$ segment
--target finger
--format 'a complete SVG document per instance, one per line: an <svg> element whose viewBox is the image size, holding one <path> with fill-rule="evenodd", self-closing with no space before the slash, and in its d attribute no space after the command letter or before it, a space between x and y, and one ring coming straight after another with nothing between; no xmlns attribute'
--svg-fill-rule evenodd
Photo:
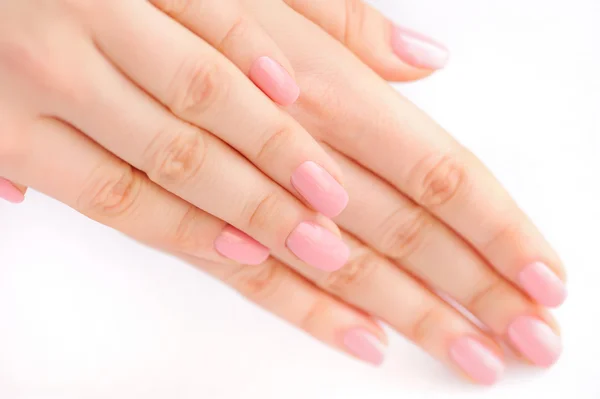
<svg viewBox="0 0 600 399"><path fill-rule="evenodd" d="M12 203L17 204L23 202L25 198L24 196L26 192L27 187L14 183L6 179L0 177L0 198Z"/></svg>
<svg viewBox="0 0 600 399"><path fill-rule="evenodd" d="M179 120L121 75L94 49L82 45L78 52L82 59L79 71L70 76L69 84L78 86L77 96L56 97L45 114L57 115L76 127L102 146L137 169L146 173L152 181L190 203L241 230L278 254L296 258L313 266L330 270L341 267L346 260L347 248L341 239L317 222L318 215L258 170L245 158L211 134Z"/></svg>
<svg viewBox="0 0 600 399"><path fill-rule="evenodd" d="M244 11L237 0L224 1L220 0L190 0L183 2L168 0L151 0L151 3L187 27L222 53L242 70L265 94L278 103L285 106L293 104L300 94L299 89L293 78L293 71L289 62L283 53L251 15Z"/></svg>
<svg viewBox="0 0 600 399"><path fill-rule="evenodd" d="M384 359L384 348L388 343L384 332L378 324L362 313L322 291L273 258L258 266L249 267L211 263L184 256L183 259L222 280L252 301L323 342L356 358L374 365L380 365Z"/></svg>
<svg viewBox="0 0 600 399"><path fill-rule="evenodd" d="M300 103L292 109L294 116L317 137L379 176L445 223L471 245L503 276L518 286L542 306L559 306L566 297L564 268L557 254L493 176L478 160L419 109L401 97L382 80L357 60L344 48L323 35L318 29L300 18L290 18L287 26L305 32L301 40L289 35L274 35L278 28L269 23L268 10L263 10L258 19L283 48L295 49L300 54L320 48L322 61L308 68L300 56L291 53L287 55L297 69L309 74L311 70L328 71L324 77L322 71L318 80L298 76L300 82L307 85ZM342 105L339 100L340 96L346 99ZM316 111L321 118L313 118Z"/></svg>
<svg viewBox="0 0 600 399"><path fill-rule="evenodd" d="M420 79L445 66L449 57L449 53L445 46L430 38L417 32L395 25L377 10L360 0L334 0L317 2L310 0L285 0L286 3L300 14L314 22L343 44L383 78L390 81L411 81Z"/></svg>
<svg viewBox="0 0 600 399"><path fill-rule="evenodd" d="M352 237L344 235L351 248L351 256L349 262L340 270L327 274L321 273L313 269L299 267L299 272L327 291L373 316L383 320L400 333L437 359L479 384L492 384L500 378L504 368L502 351L495 341L482 332L464 317L425 288L409 275L401 271L394 265Z"/></svg>
<svg viewBox="0 0 600 399"><path fill-rule="evenodd" d="M57 199L93 219L150 245L200 258L231 264L228 258L247 264L260 264L270 255L266 248L248 237L241 235L221 221L191 205L149 181L147 177L111 154L68 125L58 121L44 118L34 123L25 131L19 132L20 140L25 143L19 148L12 149L4 148L16 162L0 164L2 173L30 185L36 189Z"/></svg>
<svg viewBox="0 0 600 399"><path fill-rule="evenodd" d="M266 174L290 192L298 193L312 205L314 209L328 216L336 216L347 204L347 196L339 181L338 168L314 139L293 120L258 91L244 75L213 48L157 9L145 2L116 2L110 7L100 8L108 13L103 20L113 21L113 25L98 28L97 36L98 44L107 55L133 80L184 120L206 129L232 146Z"/></svg>
<svg viewBox="0 0 600 399"><path fill-rule="evenodd" d="M343 168L351 198L360 198L360 201L350 201L348 209L336 220L342 227L362 240L368 245L386 256L398 266L421 280L429 287L448 296L482 322L495 336L499 336L509 342L536 365L546 367L553 365L560 355L561 345L557 330L553 331L555 324L540 307L529 300L523 293L497 273L463 240L450 229L408 198L399 193L391 186L343 156L334 153L334 158Z"/></svg>

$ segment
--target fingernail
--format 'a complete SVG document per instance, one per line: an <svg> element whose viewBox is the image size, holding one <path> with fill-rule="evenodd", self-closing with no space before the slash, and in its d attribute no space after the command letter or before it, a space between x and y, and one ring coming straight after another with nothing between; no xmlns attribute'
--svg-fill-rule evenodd
<svg viewBox="0 0 600 399"><path fill-rule="evenodd" d="M394 51L398 57L408 64L418 68L438 70L442 68L446 65L449 58L449 52L446 47L430 38L417 32L397 26L393 28L392 45Z"/></svg>
<svg viewBox="0 0 600 399"><path fill-rule="evenodd" d="M541 305L551 307L556 307L562 304L566 298L567 294L566 288L564 282L547 266L539 261L528 266L520 272L518 278L521 285L529 295Z"/></svg>
<svg viewBox="0 0 600 399"><path fill-rule="evenodd" d="M7 201L15 204L20 203L24 201L24 194L18 189L9 181L3 178L0 178L0 198L1 198Z"/></svg>
<svg viewBox="0 0 600 399"><path fill-rule="evenodd" d="M348 204L348 195L345 189L324 169L312 161L307 161L298 167L291 176L291 183L296 189L311 205L316 210L326 216L331 218L340 214Z"/></svg>
<svg viewBox="0 0 600 399"><path fill-rule="evenodd" d="M343 337L343 343L349 352L360 359L373 365L378 366L382 364L384 360L383 345L381 341L374 335L368 331L362 328L355 328L346 332Z"/></svg>
<svg viewBox="0 0 600 399"><path fill-rule="evenodd" d="M476 382L485 385L491 385L498 381L502 374L505 367L503 362L495 352L485 346L477 340L469 337L464 337L455 341L450 348L450 356L455 363L472 379Z"/></svg>
<svg viewBox="0 0 600 399"><path fill-rule="evenodd" d="M306 263L314 267L322 270L331 272L339 269L346 263L349 257L349 248L340 238L328 230L314 223L304 222L297 226L287 239L287 246L297 257Z"/></svg>
<svg viewBox="0 0 600 399"><path fill-rule="evenodd" d="M562 350L561 340L548 325L536 318L527 316L518 317L509 327L508 336L516 348L536 365L542 367L548 367L555 363L559 357Z"/></svg>
<svg viewBox="0 0 600 399"><path fill-rule="evenodd" d="M294 80L286 70L278 63L269 57L264 56L257 59L251 68L249 74L250 79L264 92L274 101L284 106L292 105L298 98L300 93L300 89Z"/></svg>
<svg viewBox="0 0 600 399"><path fill-rule="evenodd" d="M262 263L268 258L270 253L269 249L241 231L233 227L228 225L223 230L214 242L215 248L220 254L227 258L242 264L251 265L257 265Z"/></svg>

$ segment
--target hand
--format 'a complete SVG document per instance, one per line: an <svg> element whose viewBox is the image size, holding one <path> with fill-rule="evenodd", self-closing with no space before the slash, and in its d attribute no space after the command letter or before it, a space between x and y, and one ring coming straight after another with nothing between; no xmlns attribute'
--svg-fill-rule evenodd
<svg viewBox="0 0 600 399"><path fill-rule="evenodd" d="M471 154L418 109L389 88L387 84L306 19L291 10L280 13L286 6L274 0L250 1L255 16L285 52L295 69L303 94L291 113L324 144L342 167L351 199L348 208L336 219L352 249L349 263L341 270L325 275L284 258L282 263L272 259L259 267L221 266L186 258L222 279L258 303L325 342L371 363L382 362L381 346L386 342L382 331L365 314L384 321L437 358L481 384L496 382L504 366L498 340L504 341L532 363L545 368L556 361L561 351L557 325L544 308L558 306L565 299L564 270L555 252L486 168ZM330 14L322 14L307 1L289 1L294 8L317 21L328 21L329 32L386 77L403 80L428 72L417 72L394 56L390 42L392 25L376 12L358 2L330 1ZM438 291L471 313L486 327L484 331L437 295ZM371 57L363 48L387 49L388 57L377 51ZM354 4L353 12L343 9L344 4Z"/></svg>
<svg viewBox="0 0 600 399"><path fill-rule="evenodd" d="M485 204L498 205L498 200L506 201L506 221L520 227L511 230L512 234L499 235L488 251L481 251L484 257L471 250L472 234L464 233L465 226L458 223L463 232L460 236L446 227L431 206L416 206L413 200L414 191L398 189L405 176L401 172L415 168L410 163L402 164L396 160L399 149L437 152L453 148L458 152L460 147L444 147L455 143L427 118L398 96L337 44L296 14L286 10L289 19L272 18L272 12L281 8L280 4L254 1L251 5L259 20L282 46L296 67L305 66L298 76L308 95L293 113L308 126L315 126L317 135L331 145L337 137L338 153L356 151L356 160L367 169L347 162L342 166L352 172L348 182L354 198L339 220L348 231L387 255L387 259L350 236L351 260L348 266L331 275L317 273L283 257L297 272L272 258L257 268L211 263L187 256L188 260L223 278L242 292L292 323L301 326L321 340L373 363L383 360L377 342L386 342L382 331L364 312L383 319L429 352L483 384L495 381L502 367L501 350L494 341L495 336L508 337L528 358L541 365L547 365L556 359L553 333L536 320L541 319L555 327L544 311L490 268L488 262L503 272L503 264L527 264L527 256L545 261L561 276L560 262L535 230L522 247L516 245L529 223L493 180L487 180L501 197L482 195ZM361 43L359 34L336 23L338 16L347 15L341 7L334 14L305 13L315 20L331 21L330 32L349 32L347 45L384 76L400 80L427 75L430 71L410 67L390 56L367 58L360 48L389 49L390 25L370 10L359 6L357 10L368 11L369 15L350 13L349 23L360 20L382 30L370 29ZM414 279L408 270L468 307L492 330L485 334ZM480 228L493 228L499 221L492 208ZM489 178L476 162L474 170L463 168L463 172ZM525 341L536 330L550 339ZM533 322L513 323L521 315L536 316ZM447 191L435 188L427 197L438 198ZM456 259L445 269L433 269L447 259ZM396 143L402 138L406 143L392 151L387 143ZM342 132L362 141L354 143L345 142ZM360 146L384 150L372 155ZM318 288L300 276L299 271L317 284ZM491 256L495 253L504 252L506 260ZM363 206L373 197L378 205ZM377 156L386 158L379 164L372 160ZM469 220L476 209L466 209ZM322 94L323 107L317 107L317 101ZM419 169L415 169L412 181L418 178ZM389 170L380 171L390 159ZM447 199L439 209L454 202ZM294 34L299 27L303 34ZM163 226L170 222L162 218ZM524 331L533 325L534 331ZM305 3L295 2L297 8ZM332 119L320 120L323 115Z"/></svg>
<svg viewBox="0 0 600 399"><path fill-rule="evenodd" d="M160 10L161 2L130 1L10 0L0 4L0 164L0 175L48 194L92 218L152 244L175 251L222 261L226 258L249 264L262 263L270 250L283 256L297 256L316 267L334 270L346 262L348 249L338 237L316 223L321 219L315 210L330 217L339 214L347 204L347 194L338 181L342 177L336 164L303 128L255 87L254 83L280 105L290 105L298 97L298 88L291 76L291 67L275 43L235 0L205 1L197 36ZM1 180L0 193L17 203L23 197L5 180ZM241 249L231 242L241 236L246 243ZM243 231L258 240L250 241ZM172 6L184 3L168 2Z"/></svg>

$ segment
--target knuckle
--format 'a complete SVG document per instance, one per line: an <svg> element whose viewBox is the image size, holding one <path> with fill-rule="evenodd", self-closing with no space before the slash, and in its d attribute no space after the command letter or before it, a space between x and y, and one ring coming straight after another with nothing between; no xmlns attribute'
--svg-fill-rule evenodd
<svg viewBox="0 0 600 399"><path fill-rule="evenodd" d="M216 60L206 60L202 61L194 60L184 62L173 80L169 89L170 97L169 106L174 113L181 116L186 116L191 115L196 116L204 112L218 102L227 95L230 80L225 71L217 65Z"/></svg>
<svg viewBox="0 0 600 399"><path fill-rule="evenodd" d="M330 323L331 317L333 310L331 303L327 300L322 298L316 300L305 314L301 318L298 323L299 328L305 332L310 333L321 328L324 323Z"/></svg>
<svg viewBox="0 0 600 399"><path fill-rule="evenodd" d="M243 295L249 299L257 303L263 303L267 302L277 294L281 286L289 276L289 272L283 267L277 263L272 261L268 261L258 266L242 266L238 268L236 272L229 277L230 283Z"/></svg>
<svg viewBox="0 0 600 399"><path fill-rule="evenodd" d="M160 185L173 185L180 186L200 176L206 159L207 150L205 140L202 133L195 131L186 131L173 135L167 131L159 133L153 142L149 146L145 157L150 160L147 169L147 173L150 179Z"/></svg>
<svg viewBox="0 0 600 399"><path fill-rule="evenodd" d="M109 169L102 167L97 168L92 174L86 187L77 201L77 206L83 213L101 218L124 218L128 213L132 213L138 201L139 194L143 183L143 179L138 172L134 171L132 167L122 162L119 168L113 168Z"/></svg>
<svg viewBox="0 0 600 399"><path fill-rule="evenodd" d="M365 26L367 11L367 5L361 0L345 0L345 20L343 26L343 34L342 32L343 43L348 44L352 43L356 38L361 36Z"/></svg>
<svg viewBox="0 0 600 399"><path fill-rule="evenodd" d="M427 231L433 223L430 217L422 208L415 206L412 209L405 206L393 212L385 221L379 229L380 233L379 246L381 251L387 256L395 260L401 260L409 257L420 249L424 244L427 235Z"/></svg>
<svg viewBox="0 0 600 399"><path fill-rule="evenodd" d="M256 203L248 207L249 216L247 219L247 225L250 230L257 231L272 230L274 225L274 221L279 220L284 213L282 212L283 206L281 197L278 192L271 192L264 196Z"/></svg>
<svg viewBox="0 0 600 399"><path fill-rule="evenodd" d="M446 316L445 315L441 308L435 307L429 307L420 312L417 318L413 320L406 332L406 335L408 339L421 346L426 346L429 337L433 335L436 329L440 329L444 324Z"/></svg>
<svg viewBox="0 0 600 399"><path fill-rule="evenodd" d="M416 181L418 182L417 201L424 206L431 208L444 206L460 194L466 185L466 172L463 166L458 163L452 156L444 156L440 157L435 156L424 159L416 169ZM424 176L420 173L424 170L425 172Z"/></svg>
<svg viewBox="0 0 600 399"><path fill-rule="evenodd" d="M490 304L503 302L502 298L511 298L513 293L511 287L500 279L496 278L478 285L469 296L464 299L464 304L465 308L475 315L480 314L485 310L490 308Z"/></svg>
<svg viewBox="0 0 600 399"><path fill-rule="evenodd" d="M297 136L295 130L290 126L285 126L277 129L268 135L261 144L258 152L255 158L257 163L266 164L270 162L278 155L284 153L286 148L292 148L295 140Z"/></svg>
<svg viewBox="0 0 600 399"><path fill-rule="evenodd" d="M337 295L342 296L351 295L351 292L364 283L368 281L371 277L382 264L380 257L370 250L364 249L350 260L343 268L327 275L321 285L325 289Z"/></svg>
<svg viewBox="0 0 600 399"><path fill-rule="evenodd" d="M220 52L227 53L228 48L236 43L241 42L243 38L248 36L251 26L251 20L245 16L241 15L232 23L221 39L216 47Z"/></svg>
<svg viewBox="0 0 600 399"><path fill-rule="evenodd" d="M199 209L192 205L189 205L187 210L176 225L176 228L168 240L168 247L173 250L184 253L195 254L201 250L205 241L204 236L198 229L201 216Z"/></svg>

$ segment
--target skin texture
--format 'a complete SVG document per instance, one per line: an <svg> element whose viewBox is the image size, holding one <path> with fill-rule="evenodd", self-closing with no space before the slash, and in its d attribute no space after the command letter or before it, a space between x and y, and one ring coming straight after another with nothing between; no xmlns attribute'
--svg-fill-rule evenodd
<svg viewBox="0 0 600 399"><path fill-rule="evenodd" d="M186 124L208 124L209 131L233 131L226 126L246 126L243 122L260 123L228 111L228 125L176 106L168 113L144 104L123 87L132 79L160 100L169 80L147 78L175 68L169 59L187 46L172 44L168 55L143 59L152 46L160 48L162 31L158 28L147 42L141 39L147 19L138 16L136 24L128 21L133 3L115 2L94 12L88 25L94 27L96 44L128 73L110 86L97 53L78 52L87 67L84 76L65 60L60 69L70 80L40 79L20 92L37 94L40 103L52 97L56 113L77 105L69 114L71 127L58 119L31 115L25 107L16 109L11 120L2 120L0 174L49 194L84 213L139 240L174 253L234 287L250 299L330 345L373 364L380 364L387 339L374 319L381 319L426 351L477 383L490 384L498 380L503 367L502 350L497 342L504 339L530 362L546 368L557 360L560 350L556 325L543 306L558 306L564 299L564 270L557 255L484 166L428 117L389 87L383 79L404 81L425 77L432 72L397 50L396 29L376 11L357 1L333 0L329 2L250 0L238 3L279 51L270 56L291 73L300 88L300 99L286 110L325 148L335 176L342 176L349 198L346 209L332 221L305 209L283 207L280 200L259 201L260 206L241 195L257 185L246 161L240 158L227 162L237 182L227 193L242 210L255 209L244 234L232 233L228 226L226 238L220 236L226 221L236 226L230 214L212 216L198 208L215 210L224 197L213 189L222 181L210 177L212 169L205 167L198 177L180 184L145 176L144 162L133 162L134 169L89 139L86 134L110 149L112 142L128 140L128 160L140 145L132 133L163 125L160 118L179 118ZM327 247L341 248L330 241L341 235L349 250L347 263L334 271L317 269L298 259L315 241L301 219L329 229ZM194 0L184 9L168 7L178 2L153 2L198 36L209 21L210 1L200 13ZM245 74L251 72L253 47L230 45L215 46ZM273 256L256 266L246 266L224 258L215 248L215 239L235 256L243 252L260 262L269 248ZM432 291L442 292L473 314L488 329L484 332ZM307 244L295 254L285 244L285 239L307 232L296 241ZM265 169L291 153L282 150L262 160ZM80 93L83 81L101 82L103 90ZM549 284L563 298L539 296L539 287ZM274 181L294 193L293 183L273 172ZM237 37L221 29L219 20L212 41L220 44L218 37ZM25 95L20 103L0 100L0 109L34 101ZM77 118L82 112L81 104L98 106L85 114L88 121ZM194 196L208 180L211 195ZM78 21L90 10L77 8L74 19ZM210 111L222 115L226 108L219 104ZM273 231L273 221L278 220L273 240L264 232ZM107 20L118 21L119 30L102 22ZM104 121L110 114L123 115L116 121ZM284 148L287 141L282 139L273 147ZM104 131L92 133L94 126L102 126ZM208 165L224 161L214 156ZM417 55L423 59L423 45Z"/></svg>

